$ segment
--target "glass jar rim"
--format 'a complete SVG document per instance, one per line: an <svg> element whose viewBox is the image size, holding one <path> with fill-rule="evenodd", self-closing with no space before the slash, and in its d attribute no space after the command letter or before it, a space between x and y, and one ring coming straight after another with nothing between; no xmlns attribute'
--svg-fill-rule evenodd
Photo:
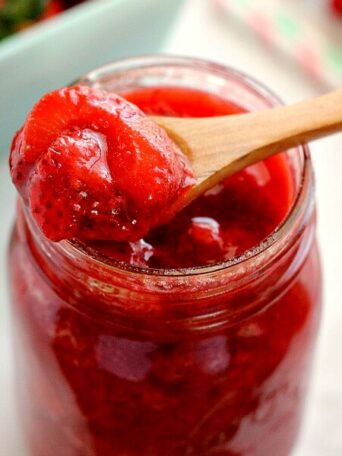
<svg viewBox="0 0 342 456"><path fill-rule="evenodd" d="M91 260L98 266L112 272L119 271L123 273L128 273L158 277L179 277L210 274L225 270L230 272L251 260L255 260L282 240L295 224L303 202L308 198L313 191L312 186L312 168L309 147L305 144L295 148L302 156L300 179L297 191L288 213L281 223L262 241L240 255L218 263L187 268L171 269L151 268L134 266L124 262L111 259L97 253L95 254L81 242L75 241L63 241L59 243L61 248L70 255L79 255ZM95 69L79 79L75 84L86 85L93 85L97 78L119 72L123 72L144 67L161 66L175 66L202 69L227 79L228 75L232 79L245 84L247 88L268 102L271 107L283 104L282 100L262 83L245 73L228 66L197 58L160 54L147 55L122 59Z"/></svg>

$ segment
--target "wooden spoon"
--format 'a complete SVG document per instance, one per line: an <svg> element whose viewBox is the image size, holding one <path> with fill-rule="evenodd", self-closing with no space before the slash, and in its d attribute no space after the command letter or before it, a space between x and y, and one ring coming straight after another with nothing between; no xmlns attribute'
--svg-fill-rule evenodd
<svg viewBox="0 0 342 456"><path fill-rule="evenodd" d="M164 128L172 139L190 159L193 167L196 183L184 196L181 201L177 201L171 211L173 213L180 210L205 191L217 184L225 177L266 158L278 152L342 130L342 89L292 105L278 107L262 111L243 114L215 117L201 118L186 118L151 116L157 123Z"/></svg>

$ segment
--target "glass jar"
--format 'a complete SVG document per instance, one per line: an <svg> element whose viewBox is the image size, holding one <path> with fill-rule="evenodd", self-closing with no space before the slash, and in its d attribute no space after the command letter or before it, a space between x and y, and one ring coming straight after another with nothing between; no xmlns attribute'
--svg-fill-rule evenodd
<svg viewBox="0 0 342 456"><path fill-rule="evenodd" d="M123 266L96 256L69 241L54 243L40 235L20 201L10 249L10 275L14 315L18 396L20 414L31 453L35 456L85 456L89 455L146 456L236 455L243 456L284 456L289 454L299 429L320 313L321 280L316 242L312 171L308 148L304 146L285 152L292 175L296 196L286 220L264 241L241 256L216 265L178 270L156 270ZM246 76L233 70L203 61L176 57L148 56L114 63L91 73L81 79L81 83L119 92L140 87L165 85L198 88L226 97L248 110L262 109L279 103L278 99L262 86Z"/></svg>

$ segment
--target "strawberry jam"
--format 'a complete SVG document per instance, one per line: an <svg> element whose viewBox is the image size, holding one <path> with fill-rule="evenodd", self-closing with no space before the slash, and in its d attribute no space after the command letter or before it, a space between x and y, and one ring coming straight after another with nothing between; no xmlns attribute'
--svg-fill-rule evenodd
<svg viewBox="0 0 342 456"><path fill-rule="evenodd" d="M115 241L87 237L70 241L54 242L42 235L24 201L19 201L17 221L11 241L10 260L19 407L28 446L33 456L288 456L293 446L300 424L320 312L320 271L315 236L315 221L312 197L312 173L308 151L305 147L280 154L228 178L202 196L165 225L152 228L142 239ZM146 57L104 69L92 84L120 93L146 113L185 116L205 116L238 113L245 110L270 106L275 100L265 90L236 72L203 62L176 58Z"/></svg>

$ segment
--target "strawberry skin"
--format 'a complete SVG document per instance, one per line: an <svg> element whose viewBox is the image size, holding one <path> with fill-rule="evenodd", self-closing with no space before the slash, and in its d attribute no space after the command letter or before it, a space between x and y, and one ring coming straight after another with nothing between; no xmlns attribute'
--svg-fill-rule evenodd
<svg viewBox="0 0 342 456"><path fill-rule="evenodd" d="M165 132L134 105L117 95L88 87L76 86L61 89L45 95L35 106L27 118L24 125L14 138L10 158L10 168L13 181L24 201L29 207L38 225L46 236L54 241L76 238L83 240L137 240L146 234L151 227L159 223L159 214L192 184L192 173L186 158L177 150Z"/></svg>

